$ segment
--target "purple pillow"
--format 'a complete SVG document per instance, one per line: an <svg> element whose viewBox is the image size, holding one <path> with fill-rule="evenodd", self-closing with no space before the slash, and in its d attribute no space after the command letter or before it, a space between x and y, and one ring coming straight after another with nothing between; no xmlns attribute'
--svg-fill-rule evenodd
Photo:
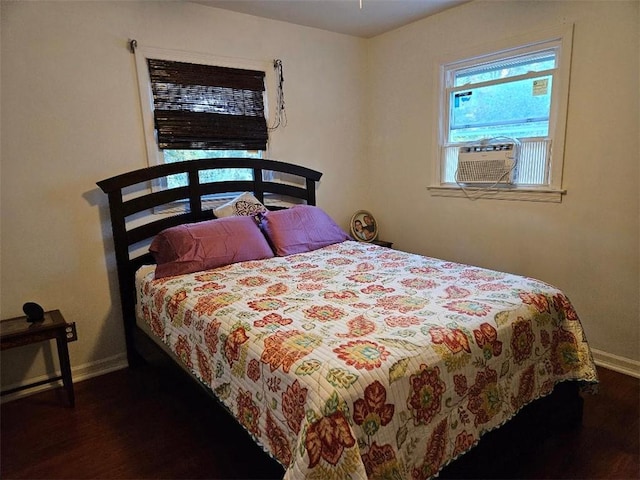
<svg viewBox="0 0 640 480"><path fill-rule="evenodd" d="M269 212L262 216L262 226L275 251L277 256L283 256L315 250L336 243L351 239L323 210L315 206L299 205L288 209Z"/></svg>
<svg viewBox="0 0 640 480"><path fill-rule="evenodd" d="M155 279L206 270L234 263L251 260L256 260L274 257L273 252L253 217L243 216L229 217L190 224L184 224L164 230L157 235L152 242L149 249L157 263L155 274Z"/></svg>

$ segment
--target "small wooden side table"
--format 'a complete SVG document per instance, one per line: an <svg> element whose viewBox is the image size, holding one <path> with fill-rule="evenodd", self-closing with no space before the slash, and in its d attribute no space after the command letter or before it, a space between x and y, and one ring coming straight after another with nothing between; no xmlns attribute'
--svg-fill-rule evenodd
<svg viewBox="0 0 640 480"><path fill-rule="evenodd" d="M61 375L0 392L4 395L56 381L62 380L71 407L75 406L75 398L67 343L78 339L74 323L67 323L59 310L45 311L43 320L35 322L27 322L27 316L17 317L0 321L0 351L52 339L56 339Z"/></svg>

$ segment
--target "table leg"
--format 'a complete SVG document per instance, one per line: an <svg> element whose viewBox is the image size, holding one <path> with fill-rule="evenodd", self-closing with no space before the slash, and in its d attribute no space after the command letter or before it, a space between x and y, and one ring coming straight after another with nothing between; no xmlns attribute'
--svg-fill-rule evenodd
<svg viewBox="0 0 640 480"><path fill-rule="evenodd" d="M75 397L72 378L68 347L66 338L66 334L63 330L61 335L56 336L57 346L63 384L68 396L70 406L75 407Z"/></svg>

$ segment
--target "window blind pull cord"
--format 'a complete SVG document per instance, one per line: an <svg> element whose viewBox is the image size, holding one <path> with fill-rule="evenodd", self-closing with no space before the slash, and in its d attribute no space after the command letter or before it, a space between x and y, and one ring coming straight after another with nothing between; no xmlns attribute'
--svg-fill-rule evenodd
<svg viewBox="0 0 640 480"><path fill-rule="evenodd" d="M274 70L276 71L277 81L277 90L276 94L277 98L274 125L269 128L269 130L275 130L280 127L285 127L287 124L287 120L285 106L283 84L284 84L283 65L282 61L279 59L275 59L273 63Z"/></svg>

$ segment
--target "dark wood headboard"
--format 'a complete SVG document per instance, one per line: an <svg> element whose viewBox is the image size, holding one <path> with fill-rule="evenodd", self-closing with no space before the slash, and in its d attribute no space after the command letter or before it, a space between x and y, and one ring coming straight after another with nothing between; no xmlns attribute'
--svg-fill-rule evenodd
<svg viewBox="0 0 640 480"><path fill-rule="evenodd" d="M136 355L134 341L135 321L135 272L143 265L155 262L148 250L139 252L134 248L150 240L162 230L177 225L202 221L214 218L212 210L203 208L207 196L229 193L252 192L257 199L264 203L266 195L272 194L303 201L310 205L316 205L315 188L323 173L301 166L272 160L239 158L213 158L165 164L132 171L96 183L108 196L110 214L128 359L133 364ZM220 169L249 169L253 171L253 179L244 181L201 182L199 172ZM153 191L150 186L160 184L168 175L186 174L187 186ZM302 181L300 186L274 181L264 180L264 173L269 173L293 175ZM182 205L181 212L170 214L155 214L156 210L176 204Z"/></svg>

